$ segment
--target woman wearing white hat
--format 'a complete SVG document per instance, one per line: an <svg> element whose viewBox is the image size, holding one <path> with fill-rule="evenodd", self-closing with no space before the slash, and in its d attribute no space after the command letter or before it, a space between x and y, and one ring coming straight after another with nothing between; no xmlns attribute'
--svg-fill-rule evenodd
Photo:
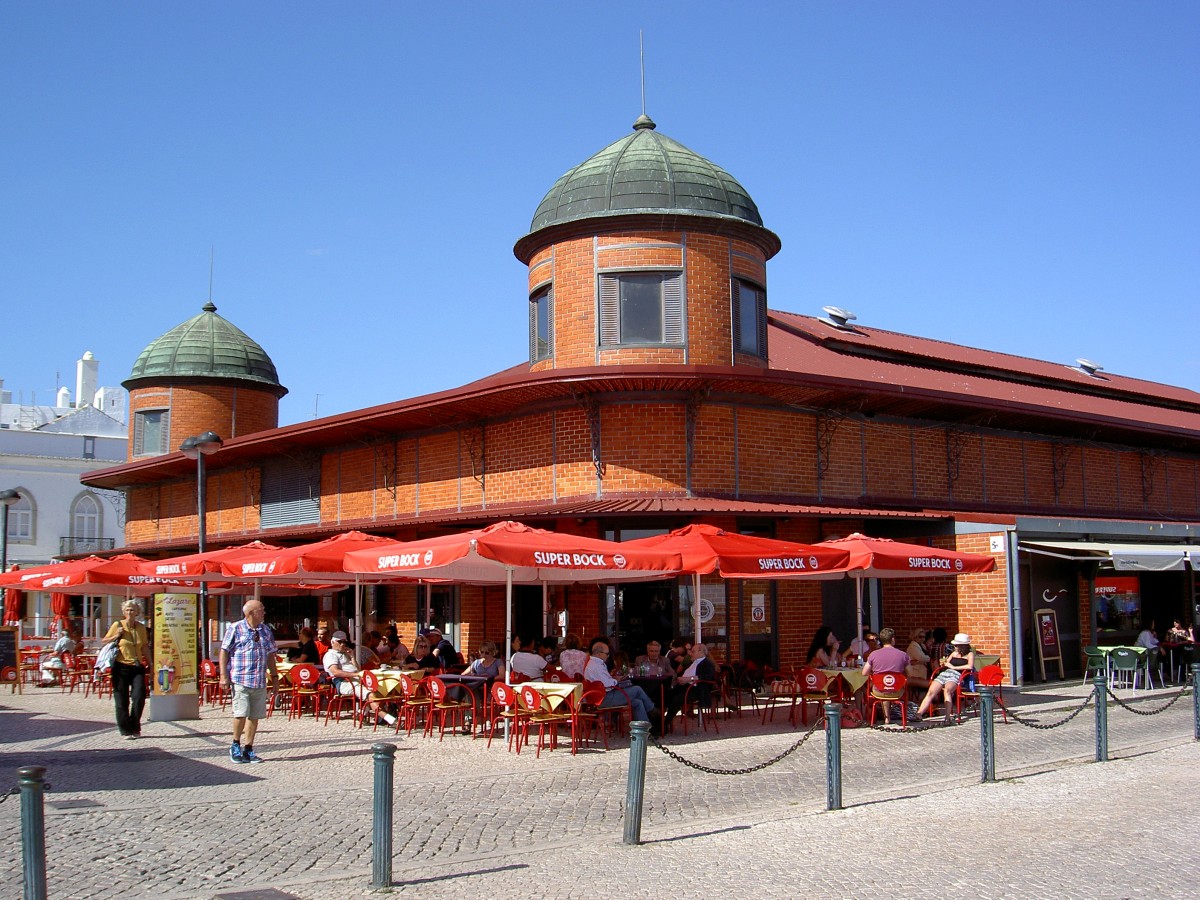
<svg viewBox="0 0 1200 900"><path fill-rule="evenodd" d="M950 721L951 707L964 673L974 670L975 662L975 654L972 648L970 635L962 632L956 634L951 642L953 650L942 660L944 668L933 678L916 714L918 720L924 717L940 696L944 698L946 706L946 720Z"/></svg>

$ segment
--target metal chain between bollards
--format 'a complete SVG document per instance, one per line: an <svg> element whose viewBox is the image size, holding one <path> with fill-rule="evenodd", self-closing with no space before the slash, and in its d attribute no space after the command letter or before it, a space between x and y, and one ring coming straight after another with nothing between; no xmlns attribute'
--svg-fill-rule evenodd
<svg viewBox="0 0 1200 900"><path fill-rule="evenodd" d="M822 724L822 720L817 718L807 732L788 748L770 759L752 766L738 769L720 769L703 765L683 757L666 746L657 742L653 745L667 756L679 763L707 774L720 775L745 775L759 771L779 762L799 749L815 732L818 726Z"/></svg>
<svg viewBox="0 0 1200 900"><path fill-rule="evenodd" d="M1162 705L1154 709L1148 710L1136 708L1115 695L1110 687L1106 687L1107 695L1122 708L1136 715L1151 716L1164 712L1176 703L1183 696L1190 694L1192 687L1188 683L1166 702Z"/></svg>
<svg viewBox="0 0 1200 900"><path fill-rule="evenodd" d="M1048 730L1066 725L1086 709L1095 699L1094 689L1085 699L1082 704L1064 718L1054 723L1042 723L1023 718L1012 709L1008 707L1003 707L1008 716L1016 723L1030 728L1041 730Z"/></svg>

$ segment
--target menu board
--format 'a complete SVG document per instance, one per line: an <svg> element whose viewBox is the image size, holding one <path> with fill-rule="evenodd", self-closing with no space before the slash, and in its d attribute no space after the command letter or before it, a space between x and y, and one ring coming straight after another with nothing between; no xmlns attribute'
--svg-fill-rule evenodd
<svg viewBox="0 0 1200 900"><path fill-rule="evenodd" d="M1035 611L1034 615L1036 626L1038 647L1042 681L1046 681L1046 661L1057 661L1059 669L1059 678L1065 678L1060 639L1055 611L1044 608Z"/></svg>
<svg viewBox="0 0 1200 900"><path fill-rule="evenodd" d="M197 694L196 649L197 638L196 597L189 594L160 594L155 596L154 619L154 664L152 691L155 696Z"/></svg>
<svg viewBox="0 0 1200 900"><path fill-rule="evenodd" d="M1 626L0 631L0 672L4 672L6 680L0 683L14 684L20 686L19 671L19 626ZM11 668L11 677L7 672ZM12 680L7 680L10 676Z"/></svg>

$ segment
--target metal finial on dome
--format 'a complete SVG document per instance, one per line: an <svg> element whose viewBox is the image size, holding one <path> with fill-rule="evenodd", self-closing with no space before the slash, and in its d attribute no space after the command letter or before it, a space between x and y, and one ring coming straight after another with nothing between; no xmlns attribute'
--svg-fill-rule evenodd
<svg viewBox="0 0 1200 900"><path fill-rule="evenodd" d="M202 307L202 311L211 313L216 312L217 308L210 298Z"/></svg>
<svg viewBox="0 0 1200 900"><path fill-rule="evenodd" d="M633 130L652 130L656 129L656 123L645 114L643 112L633 124Z"/></svg>

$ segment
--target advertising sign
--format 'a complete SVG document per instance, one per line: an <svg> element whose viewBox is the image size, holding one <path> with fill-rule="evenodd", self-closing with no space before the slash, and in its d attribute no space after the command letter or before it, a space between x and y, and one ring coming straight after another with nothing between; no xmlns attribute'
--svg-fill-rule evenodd
<svg viewBox="0 0 1200 900"><path fill-rule="evenodd" d="M168 721L198 718L197 625L197 599L195 594L159 594L154 597L151 717L152 721Z"/></svg>
<svg viewBox="0 0 1200 900"><path fill-rule="evenodd" d="M1061 647L1056 614L1052 609L1043 608L1035 611L1034 615L1037 633L1037 642L1042 680L1046 681L1046 661L1057 661L1059 669L1059 678L1065 678L1064 672Z"/></svg>

